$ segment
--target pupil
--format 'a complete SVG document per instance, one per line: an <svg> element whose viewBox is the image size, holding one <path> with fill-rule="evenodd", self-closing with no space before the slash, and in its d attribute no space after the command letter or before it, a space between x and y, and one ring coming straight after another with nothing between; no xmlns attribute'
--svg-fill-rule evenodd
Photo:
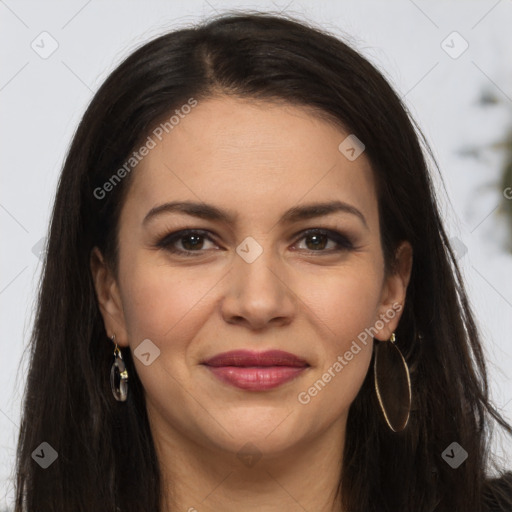
<svg viewBox="0 0 512 512"><path fill-rule="evenodd" d="M325 242L325 235L321 235L322 234L318 235L311 235L307 238L315 240L315 238L318 243L318 237L323 237ZM322 246L319 248L324 248L325 244L319 244ZM318 248L319 246L317 245L314 247ZM308 247L309 249L309 246Z"/></svg>
<svg viewBox="0 0 512 512"><path fill-rule="evenodd" d="M200 245L198 242L198 241L201 237L197 235L189 235L185 237L184 236L185 243L183 244L186 249L189 250L191 246L192 249L196 248ZM185 241L187 240L191 240L192 239L196 239L194 240L196 241L191 244ZM190 246L188 247L187 248L187 243Z"/></svg>

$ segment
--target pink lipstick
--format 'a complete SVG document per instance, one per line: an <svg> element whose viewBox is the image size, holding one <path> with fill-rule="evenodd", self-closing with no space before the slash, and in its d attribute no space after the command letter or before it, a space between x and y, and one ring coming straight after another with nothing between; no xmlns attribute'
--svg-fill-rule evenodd
<svg viewBox="0 0 512 512"><path fill-rule="evenodd" d="M305 361L290 353L278 350L273 350L262 352L256 352L244 350L239 350L219 354L207 360L203 363L216 377L225 382L242 389L254 391L262 391L275 388L299 376L310 365Z"/></svg>

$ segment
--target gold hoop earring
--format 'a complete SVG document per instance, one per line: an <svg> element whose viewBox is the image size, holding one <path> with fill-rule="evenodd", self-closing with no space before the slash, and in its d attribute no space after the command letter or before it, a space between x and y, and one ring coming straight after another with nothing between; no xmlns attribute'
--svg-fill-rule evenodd
<svg viewBox="0 0 512 512"><path fill-rule="evenodd" d="M115 344L114 353L114 361L111 368L110 377L110 382L113 396L117 401L124 402L127 400L128 386L128 373L122 357L122 354L115 340L115 333L110 340Z"/></svg>
<svg viewBox="0 0 512 512"><path fill-rule="evenodd" d="M410 415L412 394L411 387L409 369L405 360L401 352L395 343L395 332L387 343L376 340L374 366L374 378L377 397L385 420L389 428L394 432L399 432L405 429L408 423Z"/></svg>

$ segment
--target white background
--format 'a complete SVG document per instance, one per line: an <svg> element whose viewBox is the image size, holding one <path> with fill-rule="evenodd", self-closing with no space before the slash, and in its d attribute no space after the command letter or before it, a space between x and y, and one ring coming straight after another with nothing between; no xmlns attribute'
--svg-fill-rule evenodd
<svg viewBox="0 0 512 512"><path fill-rule="evenodd" d="M0 221L1 237L0 270L0 495L0 508L11 504L13 468L22 393L26 374L26 360L20 359L29 339L40 263L32 248L45 236L57 180L70 139L93 93L124 56L152 37L228 9L245 8L287 13L310 20L346 39L378 66L401 94L429 140L441 168L447 193L442 192L442 205L450 236L458 238L468 251L460 253L460 260L485 343L494 400L508 419L512 420L512 255L503 249L507 232L498 207L503 193L498 184L504 155L499 146L512 122L512 0L470 1L323 1L229 2L220 0L176 2L108 1L90 0L55 2L0 0L0 67ZM440 44L455 30L470 44L467 50L456 59L447 54ZM39 42L45 30L58 42L58 49L45 60L30 47ZM512 451L509 443L495 447L511 467ZM463 41L451 35L447 42L456 53ZM495 99L482 105L482 95Z"/></svg>

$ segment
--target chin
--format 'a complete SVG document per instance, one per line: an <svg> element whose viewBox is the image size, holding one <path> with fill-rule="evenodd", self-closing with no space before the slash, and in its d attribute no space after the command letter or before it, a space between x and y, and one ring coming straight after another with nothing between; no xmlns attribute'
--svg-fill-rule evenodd
<svg viewBox="0 0 512 512"><path fill-rule="evenodd" d="M307 434L290 412L290 409L270 407L244 407L244 410L233 410L232 413L224 412L222 422L229 434L222 429L208 430L205 433L218 448L232 452L237 453L248 444L253 445L260 453L269 455L284 451L301 442L302 438ZM220 437L211 438L214 432L221 433Z"/></svg>

